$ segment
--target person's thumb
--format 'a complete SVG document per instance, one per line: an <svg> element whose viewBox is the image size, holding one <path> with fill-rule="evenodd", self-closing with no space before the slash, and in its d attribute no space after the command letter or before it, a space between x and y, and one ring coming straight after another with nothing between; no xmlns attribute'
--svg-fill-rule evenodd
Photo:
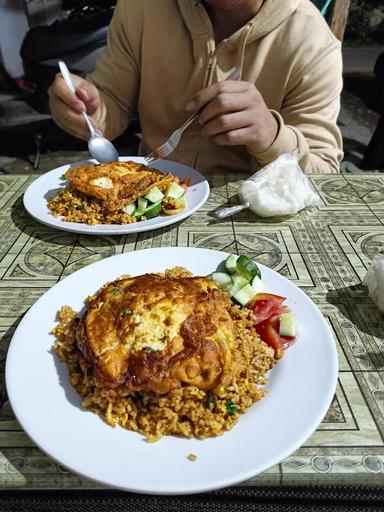
<svg viewBox="0 0 384 512"><path fill-rule="evenodd" d="M100 104L99 93L96 87L92 84L84 80L76 90L76 94L79 99L85 104L88 115L92 115L96 111Z"/></svg>

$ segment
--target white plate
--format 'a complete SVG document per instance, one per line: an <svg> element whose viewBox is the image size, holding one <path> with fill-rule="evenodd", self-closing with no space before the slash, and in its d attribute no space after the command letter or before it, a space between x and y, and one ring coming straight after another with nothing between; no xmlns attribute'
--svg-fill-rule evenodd
<svg viewBox="0 0 384 512"><path fill-rule="evenodd" d="M8 352L6 364L6 381L9 398L17 419L27 433L40 448L70 470L105 485L136 492L159 494L183 494L207 491L243 481L273 466L302 445L320 423L330 404L335 390L338 366L334 340L328 325L315 305L299 288L274 271L260 265L263 279L271 291L288 298L287 303L296 314L300 337L269 374L268 393L266 397L247 411L232 430L219 437L200 441L195 439L189 440L168 436L155 443L148 443L138 434L119 427L111 428L96 415L80 408L80 398L70 384L66 365L59 362L51 349L55 338L49 333L56 323L57 310L66 303L78 311L82 306L84 300L106 282L124 274L137 275L182 265L197 275L205 275L212 272L226 257L226 253L202 249L171 247L145 250L121 254L90 265L70 275L46 292L25 315L15 333ZM194 463L186 458L191 452L198 456Z"/></svg>
<svg viewBox="0 0 384 512"><path fill-rule="evenodd" d="M191 185L185 194L186 202L186 208L178 214L170 216L161 216L145 221L129 224L105 224L89 225L82 223L67 222L51 215L47 206L47 201L61 189L65 188L66 183L59 178L71 167L76 167L80 162L60 167L42 175L33 182L24 193L24 205L29 214L37 220L42 223L61 230L96 235L111 235L135 233L161 228L180 221L188 217L202 206L208 198L210 189L207 180L198 171L185 165L167 160L162 160L153 164L153 167L165 172L169 171L182 179L191 177ZM121 157L119 161L126 161L131 160L138 163L145 163L142 157ZM97 163L91 160L87 163Z"/></svg>

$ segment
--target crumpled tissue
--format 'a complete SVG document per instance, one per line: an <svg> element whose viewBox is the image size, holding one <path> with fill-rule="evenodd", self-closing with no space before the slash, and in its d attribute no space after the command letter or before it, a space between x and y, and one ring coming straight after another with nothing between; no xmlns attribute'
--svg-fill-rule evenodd
<svg viewBox="0 0 384 512"><path fill-rule="evenodd" d="M379 254L374 257L366 275L363 280L363 284L367 286L368 288L369 295L376 304L380 310L384 313L384 254Z"/></svg>
<svg viewBox="0 0 384 512"><path fill-rule="evenodd" d="M307 177L300 169L298 151L282 154L275 160L244 181L240 182L238 195L242 204L221 208L213 212L215 216L222 219L228 217L248 208L261 217L266 217L293 214L308 206L316 206L320 204L320 197L312 187Z"/></svg>
<svg viewBox="0 0 384 512"><path fill-rule="evenodd" d="M249 178L241 183L238 194L243 204L249 204L249 207L253 212L262 217L293 214L308 206L317 206L320 202L320 197L313 189L307 177L300 168L298 152L294 151L295 152L282 154L275 160L255 173Z"/></svg>

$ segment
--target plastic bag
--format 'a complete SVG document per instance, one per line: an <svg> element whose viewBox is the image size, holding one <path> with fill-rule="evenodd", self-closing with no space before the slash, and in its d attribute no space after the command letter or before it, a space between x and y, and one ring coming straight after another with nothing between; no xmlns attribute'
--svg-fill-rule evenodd
<svg viewBox="0 0 384 512"><path fill-rule="evenodd" d="M365 277L362 283L368 287L369 295L376 304L380 310L384 313L384 254L379 254L374 257Z"/></svg>
<svg viewBox="0 0 384 512"><path fill-rule="evenodd" d="M298 151L293 152L280 155L276 160L258 171L249 178L241 183L238 194L243 204L250 208L253 212L262 217L293 214L308 206L317 206L320 202L320 197L313 189L308 179L299 166L299 162Z"/></svg>

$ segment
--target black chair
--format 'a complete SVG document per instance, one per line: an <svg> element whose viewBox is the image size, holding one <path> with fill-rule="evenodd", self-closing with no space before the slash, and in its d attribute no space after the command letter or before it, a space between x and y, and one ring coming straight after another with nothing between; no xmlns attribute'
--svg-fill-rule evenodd
<svg viewBox="0 0 384 512"><path fill-rule="evenodd" d="M370 170L379 169L384 170L384 52L379 55L374 68L376 79L381 92L381 98L379 108L380 116L375 130L365 152L361 165L361 168L365 170Z"/></svg>

